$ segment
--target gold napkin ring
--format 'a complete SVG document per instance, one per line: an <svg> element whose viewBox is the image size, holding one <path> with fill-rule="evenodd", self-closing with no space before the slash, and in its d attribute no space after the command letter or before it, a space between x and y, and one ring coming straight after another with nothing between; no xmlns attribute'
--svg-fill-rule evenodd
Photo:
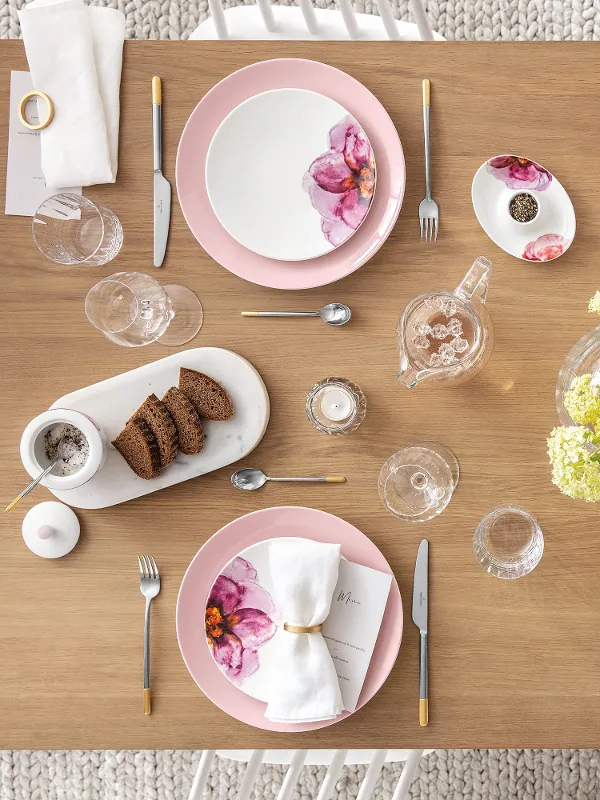
<svg viewBox="0 0 600 800"><path fill-rule="evenodd" d="M21 123L27 128L34 131L38 131L44 129L52 122L54 115L54 104L50 97L46 94L38 90L33 90L24 95L20 101L18 109L18 115ZM37 125L33 125L25 118L25 107L29 100L34 97L38 97L44 100L47 106L47 114L45 119Z"/></svg>
<svg viewBox="0 0 600 800"><path fill-rule="evenodd" d="M303 626L293 625L286 622L283 627L286 631L299 634L306 633L308 634L313 633L320 633L322 629L322 624L315 625L311 626Z"/></svg>

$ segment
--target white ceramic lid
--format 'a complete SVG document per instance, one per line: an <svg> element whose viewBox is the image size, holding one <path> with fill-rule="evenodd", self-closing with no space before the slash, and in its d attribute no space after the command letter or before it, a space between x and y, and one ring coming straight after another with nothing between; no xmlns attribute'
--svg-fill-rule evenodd
<svg viewBox="0 0 600 800"><path fill-rule="evenodd" d="M32 552L41 557L51 559L63 557L73 549L78 541L80 533L80 526L77 516L68 506L56 501L48 501L35 505L26 515L22 524L22 532L25 543Z"/></svg>

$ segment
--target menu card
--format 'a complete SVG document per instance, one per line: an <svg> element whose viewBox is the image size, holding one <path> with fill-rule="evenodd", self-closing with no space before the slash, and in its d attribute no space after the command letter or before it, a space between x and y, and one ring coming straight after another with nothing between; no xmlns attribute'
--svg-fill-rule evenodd
<svg viewBox="0 0 600 800"><path fill-rule="evenodd" d="M8 154L5 208L5 214L12 215L33 216L44 200L60 191L78 194L82 194L82 187L70 187L62 189L49 189L46 185L41 166L41 146L40 131L32 131L22 125L18 116L18 108L21 98L34 88L30 73L25 71L11 71ZM36 98L27 103L27 120L36 125L39 121Z"/></svg>
<svg viewBox="0 0 600 800"><path fill-rule="evenodd" d="M322 634L326 641L338 675L344 708L348 711L355 710L371 659L383 617L391 585L392 575L385 573L342 559L339 568L338 581L333 596L330 613L323 625Z"/></svg>

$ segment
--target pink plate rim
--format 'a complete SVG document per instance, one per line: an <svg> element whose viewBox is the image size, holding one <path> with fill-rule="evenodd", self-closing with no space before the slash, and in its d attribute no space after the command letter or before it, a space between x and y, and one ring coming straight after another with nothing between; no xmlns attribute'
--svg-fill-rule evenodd
<svg viewBox="0 0 600 800"><path fill-rule="evenodd" d="M339 542L342 546L342 554L351 560L393 575L391 568L377 546L357 528L341 518L317 509L293 506L279 506L251 512L230 522L214 534L197 552L186 571L179 590L176 611L177 638L183 659L192 677L205 695L223 711L242 722L261 729L282 732L298 732L314 730L331 725L350 715L348 711L333 720L289 725L264 718L265 704L246 695L233 685L219 669L207 648L204 635L204 616L206 601L210 588L220 572L233 557L251 545L274 536L302 536L325 542ZM377 693L387 678L396 660L402 637L403 622L402 601L397 582L394 577L374 654L357 706L357 712Z"/></svg>
<svg viewBox="0 0 600 800"><path fill-rule="evenodd" d="M184 128L179 144L176 163L176 183L180 205L188 226L199 243L213 259L234 274L258 285L287 290L302 290L325 285L349 275L369 260L383 244L393 229L402 205L406 176L403 149L394 124L379 100L361 83L346 73L324 63L303 59L274 59L249 65L224 78L208 91L192 112ZM213 211L206 191L205 174L206 155L214 133L227 114L243 101L259 93L277 88L299 88L317 91L338 102L360 123L372 145L377 169L377 188L368 214L362 225L348 241L326 255L305 261L285 262L265 258L244 248L223 229Z"/></svg>

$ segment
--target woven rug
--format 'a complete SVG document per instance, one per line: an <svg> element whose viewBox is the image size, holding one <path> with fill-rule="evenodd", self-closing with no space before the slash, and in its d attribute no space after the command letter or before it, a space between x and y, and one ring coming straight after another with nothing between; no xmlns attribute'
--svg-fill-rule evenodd
<svg viewBox="0 0 600 800"><path fill-rule="evenodd" d="M600 38L600 0L426 0L428 15L433 28L449 40L563 40L594 40ZM185 39L208 14L208 0L93 0L92 4L104 5L121 9L127 15L127 37L141 39ZM0 0L0 38L16 38L20 35L16 10L24 4L24 0ZM409 21L409 0L391 0L396 18ZM374 0L354 0L356 11L374 13ZM335 0L315 0L316 5L321 8L334 7ZM223 0L224 6L241 5L245 0ZM294 4L284 0L281 4Z"/></svg>
<svg viewBox="0 0 600 800"><path fill-rule="evenodd" d="M200 753L196 751L0 751L0 800L187 800ZM422 759L420 771L411 788L411 800L517 800L563 800L570 798L593 800L600 798L600 750L488 750L439 750ZM245 766L227 759L217 758L214 763L205 795L205 800L235 800ZM264 765L259 773L252 796L253 800L275 800L286 767ZM325 773L323 767L304 767L294 794L294 800L313 800ZM337 785L334 800L355 800L365 767L346 767ZM400 763L385 766L373 795L374 800L389 800L401 769Z"/></svg>

